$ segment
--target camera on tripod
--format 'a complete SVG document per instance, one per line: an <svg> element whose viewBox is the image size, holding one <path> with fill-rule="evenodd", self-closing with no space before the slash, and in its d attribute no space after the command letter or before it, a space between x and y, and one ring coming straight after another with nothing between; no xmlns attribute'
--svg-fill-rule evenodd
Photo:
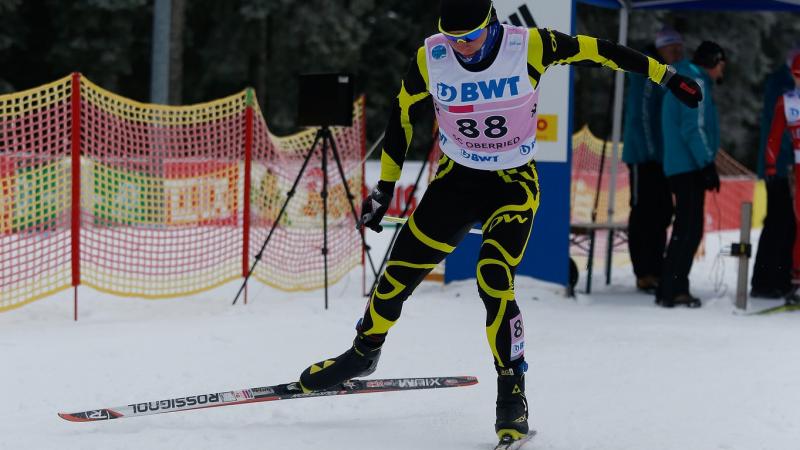
<svg viewBox="0 0 800 450"><path fill-rule="evenodd" d="M311 127L352 126L354 92L353 75L346 73L315 73L298 75L299 92L298 105L298 125Z"/></svg>
<svg viewBox="0 0 800 450"><path fill-rule="evenodd" d="M323 257L325 310L328 308L328 172L329 152L345 191L354 222L357 223L359 218L353 201L356 197L351 193L330 126L352 127L354 91L352 75L347 73L317 73L298 75L299 92L298 105L298 126L318 127L314 140L305 157L295 180L268 233L266 238L233 302L235 304L246 285L281 219L318 145L320 149L321 169L323 175L321 192L322 206L323 241L321 252ZM377 277L371 258L367 252L373 274ZM363 246L367 248L363 233L359 233Z"/></svg>

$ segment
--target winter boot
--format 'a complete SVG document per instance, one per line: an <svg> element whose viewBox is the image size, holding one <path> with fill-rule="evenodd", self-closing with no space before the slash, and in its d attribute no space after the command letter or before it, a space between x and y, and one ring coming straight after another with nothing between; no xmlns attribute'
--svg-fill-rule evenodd
<svg viewBox="0 0 800 450"><path fill-rule="evenodd" d="M371 347L361 334L355 338L352 348L335 358L319 362L310 366L301 373L300 380L301 386L305 392L310 392L325 389L337 385L354 378L370 375L376 370L382 347Z"/></svg>
<svg viewBox="0 0 800 450"><path fill-rule="evenodd" d="M680 294L671 299L656 299L656 304L666 308L671 308L677 306L685 306L691 308L700 308L702 304L701 300L687 293L683 294Z"/></svg>
<svg viewBox="0 0 800 450"><path fill-rule="evenodd" d="M637 278L636 284L638 290L642 291L649 294L656 294L658 288L659 282L659 278L655 276L650 275L646 276Z"/></svg>
<svg viewBox="0 0 800 450"><path fill-rule="evenodd" d="M525 385L524 372L527 368L527 364L523 362L512 368L498 368L495 432L502 441L505 436L510 436L514 441L526 436L529 431L528 420L528 407L525 395Z"/></svg>

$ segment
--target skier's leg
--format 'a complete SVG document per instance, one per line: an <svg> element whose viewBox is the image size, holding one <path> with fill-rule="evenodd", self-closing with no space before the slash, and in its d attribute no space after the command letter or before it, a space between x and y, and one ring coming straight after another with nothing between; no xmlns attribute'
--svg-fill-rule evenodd
<svg viewBox="0 0 800 450"><path fill-rule="evenodd" d="M382 345L389 330L399 318L404 302L423 279L445 256L451 252L468 231L477 216L477 205L471 200L471 195L461 195L459 181L465 175L460 167L445 175L440 175L428 188L418 206L398 235L385 269L369 299L364 316L357 326L357 334L352 348L338 357L320 362L309 367L301 375L300 382L306 390L317 390L332 386L352 378L370 374L375 369Z"/></svg>
<svg viewBox="0 0 800 450"><path fill-rule="evenodd" d="M359 326L359 332L369 343L382 344L389 329L399 319L404 302L430 271L436 267L458 244L477 220L478 210L472 196L462 190L459 182L470 169L461 168L443 177L438 177L429 187L416 209L398 235L385 269L371 295L363 318ZM474 183L473 187L479 187L480 183Z"/></svg>
<svg viewBox="0 0 800 450"><path fill-rule="evenodd" d="M498 387L495 430L500 438L507 435L517 440L529 432L527 420L528 410L525 396L524 373L527 366L524 361L524 329L522 316L516 301L514 291L514 277L516 269L523 257L532 228L534 217L539 204L538 180L535 168L532 164L513 173L511 177L498 185L483 221L483 239L476 271L479 294L487 310L486 333L498 375Z"/></svg>

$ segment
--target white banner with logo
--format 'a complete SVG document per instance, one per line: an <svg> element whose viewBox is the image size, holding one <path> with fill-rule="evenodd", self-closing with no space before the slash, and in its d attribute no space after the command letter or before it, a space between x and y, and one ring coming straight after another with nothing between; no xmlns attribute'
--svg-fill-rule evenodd
<svg viewBox="0 0 800 450"><path fill-rule="evenodd" d="M570 81L569 68L565 66L555 66L548 69L541 81L539 112L537 127L537 152L535 158L537 162L567 162L570 101ZM500 20L519 26L549 28L571 35L573 2L569 0L493 0Z"/></svg>

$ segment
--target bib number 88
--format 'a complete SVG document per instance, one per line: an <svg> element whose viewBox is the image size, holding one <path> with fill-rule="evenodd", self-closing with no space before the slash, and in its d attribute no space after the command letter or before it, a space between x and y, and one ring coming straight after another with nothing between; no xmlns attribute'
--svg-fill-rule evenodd
<svg viewBox="0 0 800 450"><path fill-rule="evenodd" d="M509 130L505 127L506 121L506 117L497 115L499 116L489 116L484 121L485 128L482 133L489 138L497 139L501 138L507 134ZM474 139L479 137L481 133L477 128L478 124L476 120L472 119L460 119L455 122L459 127L458 131L467 138Z"/></svg>

